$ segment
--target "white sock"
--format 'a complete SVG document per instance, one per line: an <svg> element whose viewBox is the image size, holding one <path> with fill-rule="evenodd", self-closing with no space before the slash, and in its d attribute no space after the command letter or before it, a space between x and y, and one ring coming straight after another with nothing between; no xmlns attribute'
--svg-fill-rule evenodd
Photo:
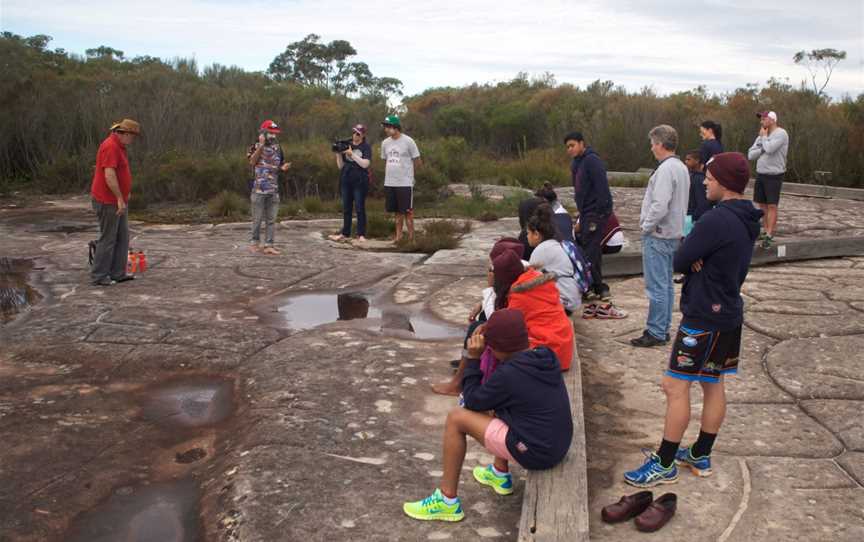
<svg viewBox="0 0 864 542"><path fill-rule="evenodd" d="M494 464L491 465L492 470L495 475L500 477L505 476L510 474L509 471L500 471L495 468Z"/></svg>
<svg viewBox="0 0 864 542"><path fill-rule="evenodd" d="M459 501L458 496L452 498L445 496L442 491L442 498L443 500L446 504L451 505L455 504Z"/></svg>

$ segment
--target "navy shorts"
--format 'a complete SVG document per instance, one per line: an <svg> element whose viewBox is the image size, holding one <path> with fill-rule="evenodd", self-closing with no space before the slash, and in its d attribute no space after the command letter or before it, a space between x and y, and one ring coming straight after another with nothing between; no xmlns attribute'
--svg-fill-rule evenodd
<svg viewBox="0 0 864 542"><path fill-rule="evenodd" d="M672 350L666 375L678 379L711 383L718 383L720 376L737 373L740 351L742 329L741 325L729 331L715 331L701 330L680 326Z"/></svg>
<svg viewBox="0 0 864 542"><path fill-rule="evenodd" d="M757 174L756 184L755 182L753 201L757 203L776 205L779 203L784 174L771 175L769 174Z"/></svg>
<svg viewBox="0 0 864 542"><path fill-rule="evenodd" d="M402 214L406 214L413 211L413 187L389 187L385 186L385 208L387 212Z"/></svg>

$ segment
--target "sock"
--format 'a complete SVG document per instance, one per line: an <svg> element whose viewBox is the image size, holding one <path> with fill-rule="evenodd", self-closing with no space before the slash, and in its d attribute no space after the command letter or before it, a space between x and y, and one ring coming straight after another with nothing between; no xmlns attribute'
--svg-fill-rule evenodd
<svg viewBox="0 0 864 542"><path fill-rule="evenodd" d="M698 458L710 455L717 434L706 433L706 432L700 430L700 432L697 441L691 446L691 454L694 458Z"/></svg>
<svg viewBox="0 0 864 542"><path fill-rule="evenodd" d="M491 465L493 473L497 476L501 477L509 474L509 467L508 470L500 471L496 468L494 464Z"/></svg>
<svg viewBox="0 0 864 542"><path fill-rule="evenodd" d="M458 500L458 498L455 494L451 496L449 496L442 491L441 491L443 499L446 504L451 505L455 504Z"/></svg>
<svg viewBox="0 0 864 542"><path fill-rule="evenodd" d="M659 457L661 466L668 469L673 463L676 454L680 444L679 442L671 442L665 439L663 439L657 454Z"/></svg>

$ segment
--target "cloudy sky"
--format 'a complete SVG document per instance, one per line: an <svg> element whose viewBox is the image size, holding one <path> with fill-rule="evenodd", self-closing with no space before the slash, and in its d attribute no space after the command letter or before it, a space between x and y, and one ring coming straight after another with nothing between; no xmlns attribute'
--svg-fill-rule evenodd
<svg viewBox="0 0 864 542"><path fill-rule="evenodd" d="M798 85L807 72L791 60L798 49L838 48L849 54L836 70L828 90L833 97L864 93L864 0L654 0L574 1L552 0L439 0L435 2L292 0L152 0L135 2L0 0L0 27L20 35L47 34L55 38L51 45L82 54L88 48L105 44L124 51L128 57L145 54L165 58L194 56L201 66L216 62L262 71L287 44L315 32L325 41L347 39L376 75L397 77L404 82L407 95L435 86L452 86L508 80L521 70L535 76L551 71L557 80L583 86L597 79L609 79L634 91L649 86L661 93L691 89L701 84L718 93L776 77Z"/></svg>

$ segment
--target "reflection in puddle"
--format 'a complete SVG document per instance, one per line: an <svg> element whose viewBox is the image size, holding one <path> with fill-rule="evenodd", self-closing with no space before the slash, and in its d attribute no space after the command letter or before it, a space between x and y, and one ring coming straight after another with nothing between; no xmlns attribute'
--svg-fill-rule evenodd
<svg viewBox="0 0 864 542"><path fill-rule="evenodd" d="M27 278L34 265L32 260L0 258L0 324L5 324L11 321L19 314L27 310L42 297L27 282Z"/></svg>
<svg viewBox="0 0 864 542"><path fill-rule="evenodd" d="M73 542L191 542L199 539L198 503L198 492L194 484L189 480L169 483L160 483L132 488L120 488L104 503L76 520L69 534L63 539Z"/></svg>
<svg viewBox="0 0 864 542"><path fill-rule="evenodd" d="M338 321L371 319L368 327L376 326L384 331L401 333L421 339L440 339L462 336L462 330L428 315L421 313L419 307L377 307L374 298L362 293L351 292L342 294L328 293L313 293L288 296L278 302L279 323L293 330L307 330L329 323Z"/></svg>
<svg viewBox="0 0 864 542"><path fill-rule="evenodd" d="M186 427L200 427L218 424L231 416L234 410L234 386L231 380L217 378L197 377L169 383L149 392L143 408L143 413L146 418L164 424Z"/></svg>

